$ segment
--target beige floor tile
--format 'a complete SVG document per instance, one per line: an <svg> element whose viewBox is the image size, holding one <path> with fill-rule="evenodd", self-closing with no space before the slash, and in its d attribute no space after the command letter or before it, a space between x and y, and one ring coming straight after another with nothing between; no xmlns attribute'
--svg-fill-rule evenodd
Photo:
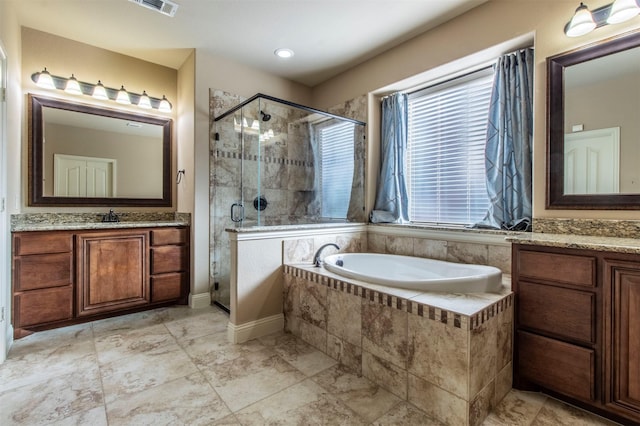
<svg viewBox="0 0 640 426"><path fill-rule="evenodd" d="M95 365L93 368L86 368L73 373L59 376L47 380L13 389L0 393L0 422L3 426L14 425L41 425L62 422L68 417L75 416L95 408L104 408L104 404L98 369Z"/></svg>
<svg viewBox="0 0 640 426"><path fill-rule="evenodd" d="M368 422L371 422L384 414L400 401L400 399L364 377L355 375L340 366L335 366L324 371L313 377L312 380L317 383L327 391L334 395L360 416Z"/></svg>
<svg viewBox="0 0 640 426"><path fill-rule="evenodd" d="M106 403L108 403L127 395L141 391L188 375L198 370L185 352L176 344L155 353L142 353L113 361L100 367Z"/></svg>
<svg viewBox="0 0 640 426"><path fill-rule="evenodd" d="M139 329L109 334L95 339L95 344L98 360L102 365L113 361L133 355L143 353L152 354L164 351L168 347L177 345L174 337L163 324L159 324Z"/></svg>
<svg viewBox="0 0 640 426"><path fill-rule="evenodd" d="M8 358L0 367L0 392L10 389L42 382L55 377L81 370L94 368L97 362L94 344L92 340L83 340L76 343L67 343L61 346L43 345L37 351L35 347L32 352L20 351L20 357L11 353Z"/></svg>
<svg viewBox="0 0 640 426"><path fill-rule="evenodd" d="M290 334L280 332L259 339L260 342L266 346L271 348L286 361L303 373L308 377L312 376L320 372L337 364L337 361L321 352L317 349Z"/></svg>
<svg viewBox="0 0 640 426"><path fill-rule="evenodd" d="M236 417L244 425L350 425L368 424L337 398L312 381L307 379L261 401L247 407L236 413Z"/></svg>
<svg viewBox="0 0 640 426"><path fill-rule="evenodd" d="M304 379L305 375L285 361L271 349L267 348L256 352L248 352L229 361L214 364L200 369L213 386L216 391L231 410L235 412L268 396L278 392Z"/></svg>
<svg viewBox="0 0 640 426"><path fill-rule="evenodd" d="M92 324L94 337L97 338L113 334L120 334L143 329L147 327L154 326L162 324L163 319L159 314L158 310L152 310L150 311L146 311L94 321Z"/></svg>
<svg viewBox="0 0 640 426"><path fill-rule="evenodd" d="M484 426L529 426L542 407L547 397L540 393L511 390L492 412L488 416L483 423Z"/></svg>
<svg viewBox="0 0 640 426"><path fill-rule="evenodd" d="M193 315L171 320L164 320L164 324L175 337L180 340L194 338L215 333L226 333L228 319L222 317L218 312L206 311L197 315Z"/></svg>
<svg viewBox="0 0 640 426"><path fill-rule="evenodd" d="M436 403L433 398L425 398L423 411L380 388L365 378L336 365L336 361L291 334L278 333L238 345L229 343L226 334L228 316L216 308L192 309L182 306L161 309L37 333L15 342L6 361L0 367L0 425L76 425L203 424L232 426L272 424L308 424L439 425L424 412ZM540 394L511 390L484 422L484 426L609 425L613 423ZM457 410L450 404L446 408L450 414ZM423 395L417 388L409 396Z"/></svg>
<svg viewBox="0 0 640 426"><path fill-rule="evenodd" d="M539 413L531 424L531 426L572 426L576 425L585 426L606 426L618 424L610 421L590 413L568 405L556 400L552 398L547 398Z"/></svg>
<svg viewBox="0 0 640 426"><path fill-rule="evenodd" d="M423 412L412 405L404 401L402 401L392 408L385 414L372 423L372 426L444 426L444 424L436 420L429 417Z"/></svg>
<svg viewBox="0 0 640 426"><path fill-rule="evenodd" d="M209 425L230 415L230 411L202 375L198 372L185 377L147 389L143 391L122 397L112 402L107 405L109 425Z"/></svg>

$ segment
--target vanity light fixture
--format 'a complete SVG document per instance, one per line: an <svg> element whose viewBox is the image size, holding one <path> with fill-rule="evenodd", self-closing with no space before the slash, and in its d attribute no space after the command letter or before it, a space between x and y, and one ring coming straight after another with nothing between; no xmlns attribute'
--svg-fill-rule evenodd
<svg viewBox="0 0 640 426"><path fill-rule="evenodd" d="M116 102L127 105L127 104L131 104L131 101L128 93L125 89L123 85L122 85L120 90L118 92L116 98Z"/></svg>
<svg viewBox="0 0 640 426"><path fill-rule="evenodd" d="M146 92L147 91L143 91L143 93L140 97L138 104L139 107L145 109L151 109L152 107L149 97Z"/></svg>
<svg viewBox="0 0 640 426"><path fill-rule="evenodd" d="M90 96L99 100L111 100L123 104L133 104L138 106L143 109L149 109L154 108L163 113L170 113L173 107L164 94L162 98L149 97L145 90L141 95L137 93L127 92L123 84L120 89L105 87L100 80L95 84L79 81L73 73L69 78L51 75L45 67L42 72L36 72L31 75L31 79L38 87L56 90L63 90L67 93L78 95L83 95Z"/></svg>
<svg viewBox="0 0 640 426"><path fill-rule="evenodd" d="M165 95L163 95L163 96L159 103L158 110L162 112L171 112L172 107L170 103L167 99Z"/></svg>
<svg viewBox="0 0 640 426"><path fill-rule="evenodd" d="M45 67L42 72L38 73L37 77L34 81L39 87L47 89L54 89L56 88L52 77Z"/></svg>
<svg viewBox="0 0 640 426"><path fill-rule="evenodd" d="M97 99L102 100L109 100L106 90L104 86L99 79L98 82L94 87L92 92L92 96Z"/></svg>
<svg viewBox="0 0 640 426"><path fill-rule="evenodd" d="M69 79L68 79L64 90L67 93L75 95L81 95L82 93L80 86L77 80L74 76L73 73Z"/></svg>
<svg viewBox="0 0 640 426"><path fill-rule="evenodd" d="M624 22L637 16L640 12L640 8L635 0L616 0L611 6L610 12L606 22L609 24L615 24Z"/></svg>
<svg viewBox="0 0 640 426"><path fill-rule="evenodd" d="M640 8L636 0L616 0L612 3L590 11L586 5L581 2L571 20L565 26L565 34L569 37L578 37L589 33L595 29L610 24L615 24L624 22L637 16L640 12Z"/></svg>
<svg viewBox="0 0 640 426"><path fill-rule="evenodd" d="M274 51L274 54L280 58L286 59L290 58L294 56L294 52L290 49L286 48L279 48Z"/></svg>

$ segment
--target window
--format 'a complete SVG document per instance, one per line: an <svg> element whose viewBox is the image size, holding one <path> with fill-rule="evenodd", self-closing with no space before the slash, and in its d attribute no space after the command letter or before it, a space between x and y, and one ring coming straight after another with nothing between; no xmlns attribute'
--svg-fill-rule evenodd
<svg viewBox="0 0 640 426"><path fill-rule="evenodd" d="M321 210L321 216L325 218L346 219L351 195L354 170L354 124L349 122L330 124L319 127L318 132L319 146L321 163L320 168Z"/></svg>
<svg viewBox="0 0 640 426"><path fill-rule="evenodd" d="M468 225L483 219L489 205L486 184L484 152L488 115L493 79L493 70L489 68L409 94L408 107L407 188L409 195L409 217L412 222L423 222Z"/></svg>

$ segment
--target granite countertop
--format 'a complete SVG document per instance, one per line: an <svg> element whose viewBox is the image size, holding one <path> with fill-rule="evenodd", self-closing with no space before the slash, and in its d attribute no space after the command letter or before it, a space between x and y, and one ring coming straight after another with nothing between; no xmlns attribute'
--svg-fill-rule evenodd
<svg viewBox="0 0 640 426"><path fill-rule="evenodd" d="M175 220L173 221L144 221L98 222L57 223L20 224L12 226L12 232L38 231L67 230L119 229L126 228L166 227L183 226L188 226L189 222Z"/></svg>
<svg viewBox="0 0 640 426"><path fill-rule="evenodd" d="M623 253L640 254L640 239L632 238L628 238L563 234L531 233L507 237L506 240L513 243L529 245L534 245L564 248L585 249Z"/></svg>
<svg viewBox="0 0 640 426"><path fill-rule="evenodd" d="M102 213L35 213L12 215L11 220L11 232L39 231L70 230L90 230L163 227L190 226L190 213L160 212L141 213L135 212L124 212L117 215L121 218L119 222L101 222Z"/></svg>

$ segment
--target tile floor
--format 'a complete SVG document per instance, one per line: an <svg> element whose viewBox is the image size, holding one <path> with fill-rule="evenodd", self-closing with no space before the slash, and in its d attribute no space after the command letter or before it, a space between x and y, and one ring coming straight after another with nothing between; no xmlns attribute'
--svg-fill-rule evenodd
<svg viewBox="0 0 640 426"><path fill-rule="evenodd" d="M0 425L243 425L335 425L435 425L439 424L414 407L368 381L341 369L332 359L290 335L279 333L239 345L228 344L226 337L227 316L215 307L195 311L186 307L160 309L38 333L16 341L5 363L0 366ZM541 394L512 391L485 421L486 425L608 425L612 423L558 402Z"/></svg>

